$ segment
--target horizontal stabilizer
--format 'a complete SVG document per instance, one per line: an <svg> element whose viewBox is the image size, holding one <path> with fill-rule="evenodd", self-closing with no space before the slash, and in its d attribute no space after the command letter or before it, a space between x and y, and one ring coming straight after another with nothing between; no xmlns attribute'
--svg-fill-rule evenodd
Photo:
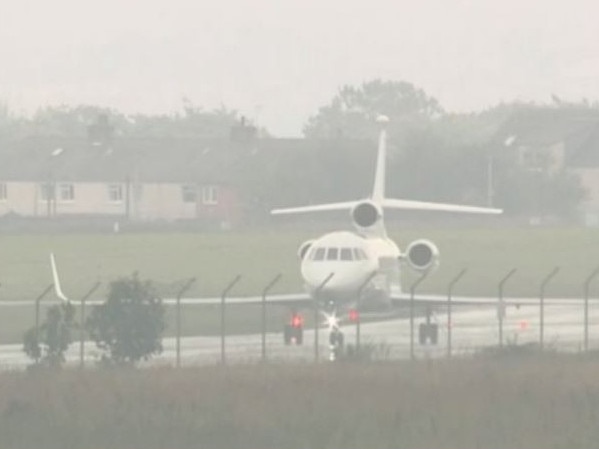
<svg viewBox="0 0 599 449"><path fill-rule="evenodd" d="M419 210L431 211L452 212L487 214L500 214L504 211L502 209L482 207L461 205L445 203L439 203L418 201L395 199L384 199L382 202L382 207L390 209Z"/></svg>
<svg viewBox="0 0 599 449"><path fill-rule="evenodd" d="M462 213L489 214L500 214L504 211L502 209L442 203L395 199L388 199L386 198L382 200L381 206L386 209L420 210L427 211L453 212ZM360 201L343 202L289 208L275 209L271 211L271 215L279 215L328 211L351 210L355 205L360 203Z"/></svg>
<svg viewBox="0 0 599 449"><path fill-rule="evenodd" d="M305 206L289 208L275 209L271 211L271 215L280 215L300 213L316 212L327 211L331 211L348 210L355 206L359 201L350 201L348 202L344 202L323 204L317 205Z"/></svg>

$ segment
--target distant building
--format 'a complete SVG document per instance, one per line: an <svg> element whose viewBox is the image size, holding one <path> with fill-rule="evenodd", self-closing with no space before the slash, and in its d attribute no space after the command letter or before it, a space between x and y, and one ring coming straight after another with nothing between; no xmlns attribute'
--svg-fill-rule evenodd
<svg viewBox="0 0 599 449"><path fill-rule="evenodd" d="M510 115L500 127L494 139L494 154L515 157L521 167L530 171L553 174L564 171L578 176L587 196L581 205L582 220L586 223L599 225L599 109L549 108L530 107L517 110Z"/></svg>
<svg viewBox="0 0 599 449"><path fill-rule="evenodd" d="M373 165L375 144L361 141L311 141L303 139L260 139L236 130L230 138L217 140L163 138L139 139L121 137L113 140L112 135L94 128L87 138L67 138L40 136L17 140L0 140L0 217L14 216L34 218L73 217L99 217L140 222L167 221L192 221L225 227L234 226L245 219L249 210L280 205L288 190L293 190L302 202L336 199L334 193L368 192L367 188L362 188L361 181L370 178L370 170L363 165ZM276 187L266 192L267 198L255 199L246 187L264 178L269 178ZM328 181L333 178L346 179L340 186ZM268 204L256 204L264 200Z"/></svg>

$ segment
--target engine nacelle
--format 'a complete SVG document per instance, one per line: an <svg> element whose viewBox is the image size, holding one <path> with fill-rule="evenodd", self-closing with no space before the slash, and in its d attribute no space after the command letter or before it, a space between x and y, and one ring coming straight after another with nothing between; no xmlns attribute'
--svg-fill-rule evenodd
<svg viewBox="0 0 599 449"><path fill-rule="evenodd" d="M419 239L409 244L404 255L405 259L410 267L414 270L420 272L429 272L438 266L439 262L439 250L431 241L424 239Z"/></svg>
<svg viewBox="0 0 599 449"><path fill-rule="evenodd" d="M297 254L300 260L303 260L306 256L312 245L314 241L315 240L309 240L303 243L302 243L298 249Z"/></svg>
<svg viewBox="0 0 599 449"><path fill-rule="evenodd" d="M369 201L364 201L355 205L351 211L351 217L355 225L361 228L368 228L376 224L382 217L382 210L373 203Z"/></svg>

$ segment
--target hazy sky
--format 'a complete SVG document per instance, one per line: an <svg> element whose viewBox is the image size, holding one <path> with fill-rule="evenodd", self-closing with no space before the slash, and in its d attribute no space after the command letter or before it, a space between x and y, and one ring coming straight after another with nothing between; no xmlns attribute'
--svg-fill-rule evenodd
<svg viewBox="0 0 599 449"><path fill-rule="evenodd" d="M24 0L14 1L2 0L0 7L0 100L17 112L31 112L41 105L89 103L112 106L124 112L172 112L181 109L183 96L208 109L224 105L238 110L279 136L298 136L306 119L331 99L342 84L355 84L377 78L409 81L437 98L446 109L460 111L479 110L499 102L518 99L548 102L553 93L567 100L599 100L599 3L594 0L421 0L408 2L399 0L167 0Z"/></svg>

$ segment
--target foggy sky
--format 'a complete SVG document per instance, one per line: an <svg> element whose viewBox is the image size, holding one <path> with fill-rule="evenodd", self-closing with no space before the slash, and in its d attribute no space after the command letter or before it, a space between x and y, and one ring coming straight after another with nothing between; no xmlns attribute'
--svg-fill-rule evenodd
<svg viewBox="0 0 599 449"><path fill-rule="evenodd" d="M448 111L479 110L502 101L527 100L549 103L552 93L566 100L599 99L599 25L599 4L592 0L501 0L422 0L409 2L398 0L212 0L102 0L21 0L16 2L3 1L0 9L0 101L18 113L28 113L45 104L72 104L87 103L114 107L124 112L170 113L181 109L183 97L209 109L224 105L238 110L279 136L299 136L305 120L333 97L340 85L355 84L377 78L409 81L437 98Z"/></svg>

